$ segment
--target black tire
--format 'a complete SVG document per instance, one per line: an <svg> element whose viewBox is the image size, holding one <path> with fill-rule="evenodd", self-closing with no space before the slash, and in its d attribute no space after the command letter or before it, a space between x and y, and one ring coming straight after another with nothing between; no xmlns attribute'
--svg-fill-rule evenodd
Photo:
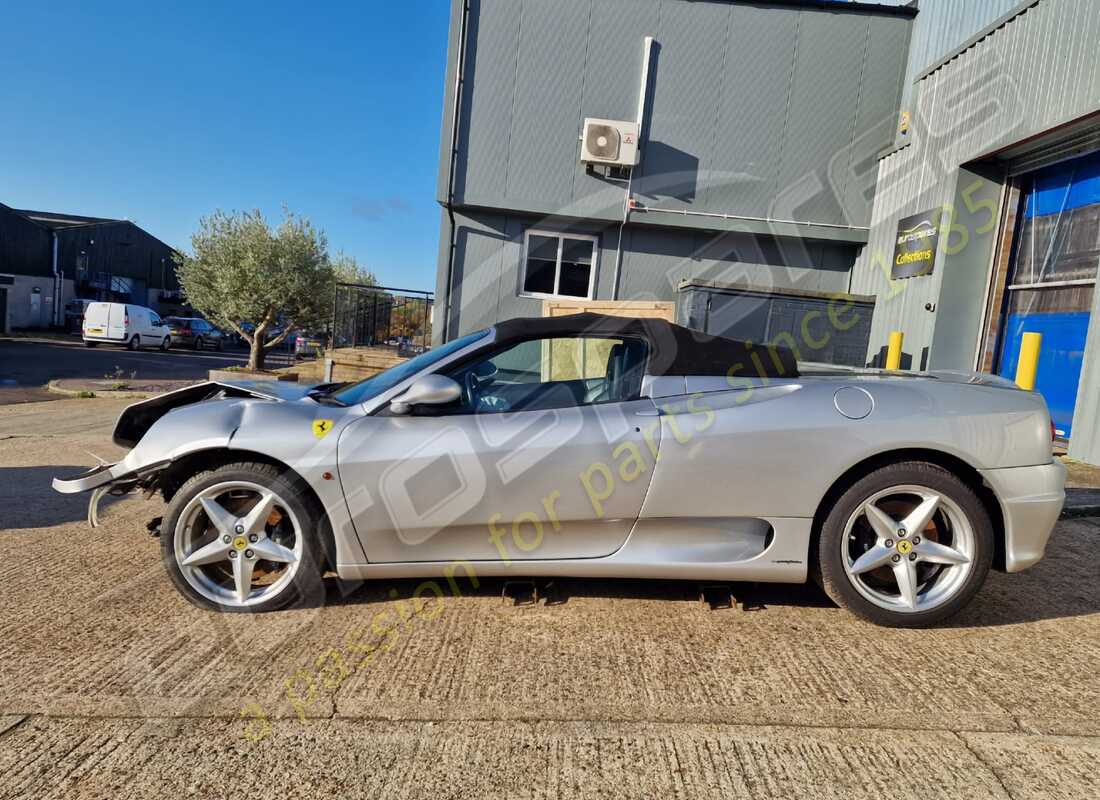
<svg viewBox="0 0 1100 800"><path fill-rule="evenodd" d="M127 343L127 348L132 351L137 351L140 347L140 336L135 334Z"/></svg>
<svg viewBox="0 0 1100 800"><path fill-rule="evenodd" d="M994 530L986 508L970 487L950 471L931 463L912 461L885 466L856 481L837 501L824 521L816 546L816 557L810 562L816 567L814 576L828 596L838 605L866 620L882 626L910 628L928 627L949 618L967 605L982 587L991 566L994 549ZM970 573L952 596L936 607L923 611L893 611L876 605L858 591L845 569L842 556L846 523L866 500L878 492L901 485L916 485L928 487L953 501L967 518L974 532L975 550Z"/></svg>
<svg viewBox="0 0 1100 800"><path fill-rule="evenodd" d="M224 341L220 338L216 340L215 348L217 352L222 352L224 349Z"/></svg>
<svg viewBox="0 0 1100 800"><path fill-rule="evenodd" d="M203 609L228 613L261 613L296 606L321 605L324 599L323 568L325 561L321 529L321 511L305 486L274 465L260 462L243 462L229 464L195 474L180 487L166 508L161 527L162 560L171 580L182 595L193 604ZM303 528L300 534L303 538L301 561L294 577L279 594L256 604L242 607L218 603L204 596L193 587L182 573L176 560L175 547L176 528L181 512L197 494L216 484L235 480L249 481L273 490L284 500Z"/></svg>
<svg viewBox="0 0 1100 800"><path fill-rule="evenodd" d="M96 347L98 343L89 341L84 341L84 346L90 348L94 348Z"/></svg>
<svg viewBox="0 0 1100 800"><path fill-rule="evenodd" d="M162 341L160 349L165 352L169 350L171 343L170 336L166 336Z"/></svg>
<svg viewBox="0 0 1100 800"><path fill-rule="evenodd" d="M202 337L196 336L194 340L193 345L194 350L199 351L203 350L203 342Z"/></svg>

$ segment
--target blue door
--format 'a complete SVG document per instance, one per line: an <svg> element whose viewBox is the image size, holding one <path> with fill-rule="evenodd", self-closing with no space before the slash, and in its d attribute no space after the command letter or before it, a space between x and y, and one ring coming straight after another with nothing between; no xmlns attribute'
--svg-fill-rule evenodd
<svg viewBox="0 0 1100 800"><path fill-rule="evenodd" d="M1006 290L998 373L1011 378L1015 376L1023 333L1036 332L1043 335L1036 387L1046 400L1060 436L1068 439L1072 434L1072 423L1100 255L1100 152L1035 172L1023 180L1023 210L1015 239L1013 262Z"/></svg>

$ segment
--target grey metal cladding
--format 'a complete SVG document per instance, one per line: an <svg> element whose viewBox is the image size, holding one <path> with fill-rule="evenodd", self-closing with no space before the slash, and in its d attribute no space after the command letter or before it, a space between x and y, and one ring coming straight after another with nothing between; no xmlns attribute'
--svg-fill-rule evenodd
<svg viewBox="0 0 1100 800"><path fill-rule="evenodd" d="M1095 111L1100 101L1100 52L1094 44L1100 39L1100 13L1096 0L1045 0L1030 6L920 80L914 110L913 144L880 160L870 239L853 270L851 292L878 295L871 337L872 355L884 344L891 329L905 332L905 350L919 362L922 351L931 345L938 315L925 311L925 303L938 303L946 265L943 252L931 276L891 284L888 278L898 218L957 200L959 166ZM1087 388L1082 382L1081 397Z"/></svg>
<svg viewBox="0 0 1100 800"><path fill-rule="evenodd" d="M505 161L509 146L521 17L521 4L512 0L471 0L467 41L468 52L463 96L455 195L460 204L471 191L480 201L502 205L505 197Z"/></svg>
<svg viewBox="0 0 1100 800"><path fill-rule="evenodd" d="M899 54L907 51L911 26L905 19L882 17L869 19L869 41L860 80L859 108L855 119L853 145L830 165L830 182L837 187L845 214L852 224L864 224L870 217L877 174L878 154L893 142L898 120L897 110L901 95L902 79L896 68ZM841 169L846 173L840 181Z"/></svg>
<svg viewBox="0 0 1100 800"><path fill-rule="evenodd" d="M714 3L676 3L663 12L658 31L659 48L651 77L653 81L652 105L642 162L634 177L634 192L646 202L665 208L697 208L701 176L705 175L715 146L716 113L722 93L722 71L730 13L729 5Z"/></svg>
<svg viewBox="0 0 1100 800"><path fill-rule="evenodd" d="M726 56L722 72L722 90L713 156L708 166L711 171L704 202L708 208L721 209L731 214L756 215L770 204L778 189L779 160L783 128L787 114L787 97L794 68L799 11L732 5Z"/></svg>
<svg viewBox="0 0 1100 800"><path fill-rule="evenodd" d="M523 4L514 102L511 113L511 133L506 161L496 166L507 171L506 194L509 202L521 207L527 202L565 206L571 201L573 186L573 168L579 153L579 121L587 44L590 0L526 0Z"/></svg>
<svg viewBox="0 0 1100 800"><path fill-rule="evenodd" d="M667 300L673 298L675 287L694 267L697 233L641 228L628 229L624 241L623 265L620 288L620 297L640 300L651 299Z"/></svg>
<svg viewBox="0 0 1100 800"><path fill-rule="evenodd" d="M921 72L946 56L968 38L986 26L1024 4L1023 0L934 0L923 3L915 25L910 60L909 81L915 81Z"/></svg>
<svg viewBox="0 0 1100 800"><path fill-rule="evenodd" d="M482 217L477 220L467 217L455 218L458 227L456 239L456 265L462 264L461 272L455 275L452 303L453 314L461 320L462 333L479 329L499 320L498 308L501 285L502 260L504 253L503 242L507 240L505 217Z"/></svg>
<svg viewBox="0 0 1100 800"><path fill-rule="evenodd" d="M635 0L592 0L582 102L575 123L578 137L585 117L621 120L634 120L637 113L637 95L643 58L642 43L645 36L656 34L660 6L655 2ZM575 160L574 165L562 167L573 172L572 212L579 217L620 213L624 187L601 176L587 174L586 167Z"/></svg>
<svg viewBox="0 0 1100 800"><path fill-rule="evenodd" d="M804 12L801 16L796 62L789 103L788 121L785 125L778 184L780 188L775 217L795 218L835 224L848 224L835 191L820 191L827 179L821 166L827 164L839 153L845 152L851 142L859 101L859 79L867 45L869 18Z"/></svg>
<svg viewBox="0 0 1100 800"><path fill-rule="evenodd" d="M862 120L880 120L896 113L896 84L904 65L904 44L891 54L889 43L873 49L867 93L861 94L861 75L872 25L897 42L912 23L908 17L818 7L679 0L472 0L456 182L456 204L611 221L620 216L624 183L588 174L577 158L583 118L635 119L644 36L656 37L648 123L641 164L634 174L634 190L648 206L860 226L868 225L866 205L846 197L849 151L859 165L882 149L878 132L862 137ZM663 215L659 222L670 227L712 227L715 222ZM840 183L832 190L823 166L841 152ZM839 228L820 228L822 239L841 234ZM802 202L806 188L818 191L814 202Z"/></svg>
<svg viewBox="0 0 1100 800"><path fill-rule="evenodd" d="M458 66L459 31L463 12L464 0L451 0L450 26L448 36L448 58L444 81L444 93L441 120L440 145L440 155L437 178L437 201L442 204L446 202L450 189L451 139L455 83L455 79Z"/></svg>

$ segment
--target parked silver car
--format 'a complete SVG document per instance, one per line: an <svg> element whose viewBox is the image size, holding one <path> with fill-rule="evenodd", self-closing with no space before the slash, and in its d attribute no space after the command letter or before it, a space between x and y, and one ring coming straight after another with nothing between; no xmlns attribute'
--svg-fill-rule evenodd
<svg viewBox="0 0 1100 800"><path fill-rule="evenodd" d="M159 526L167 572L184 596L201 607L226 611L263 611L321 597L323 572L330 569L343 579L531 575L790 582L816 578L835 602L876 623L903 626L930 625L961 609L979 590L990 567L1016 573L1039 561L1063 503L1064 467L1051 456L1050 418L1042 397L994 376L800 368L789 350L707 336L666 322L580 314L557 318L513 320L463 336L362 382L309 387L254 383L206 383L137 403L120 415L113 439L132 450L122 461L53 484L62 493L93 490L90 519L103 492L161 491L169 505Z"/></svg>

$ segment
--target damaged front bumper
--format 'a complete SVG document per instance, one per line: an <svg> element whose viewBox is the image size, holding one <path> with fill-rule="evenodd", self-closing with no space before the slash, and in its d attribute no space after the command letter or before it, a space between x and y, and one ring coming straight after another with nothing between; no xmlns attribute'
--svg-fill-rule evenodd
<svg viewBox="0 0 1100 800"><path fill-rule="evenodd" d="M92 492L89 501L87 520L92 529L98 527L98 506L103 496L109 494L121 496L149 483L148 479L163 470L171 462L166 461L146 466L137 471L130 470L121 462L114 464L101 464L85 472L70 478L53 478L52 488L62 494L74 494L88 491Z"/></svg>

